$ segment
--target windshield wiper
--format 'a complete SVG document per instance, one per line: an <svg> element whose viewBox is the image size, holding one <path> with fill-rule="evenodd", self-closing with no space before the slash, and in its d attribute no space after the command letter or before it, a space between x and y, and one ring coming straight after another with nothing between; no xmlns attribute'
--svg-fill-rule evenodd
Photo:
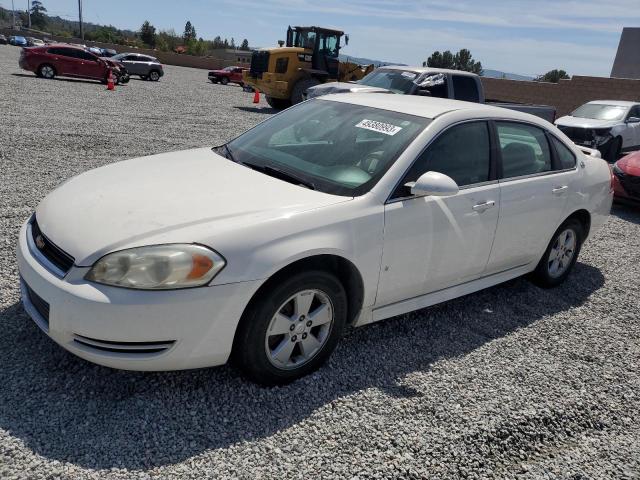
<svg viewBox="0 0 640 480"><path fill-rule="evenodd" d="M223 156L228 159L234 162L239 163L235 159L230 149L226 143L222 145L215 147L213 147L213 149L216 153L221 154L220 149L224 149L224 151Z"/></svg>
<svg viewBox="0 0 640 480"><path fill-rule="evenodd" d="M295 174L269 165L262 166L245 162L244 165L252 169L260 171L265 174L284 181L309 188L316 191L316 187L314 183Z"/></svg>

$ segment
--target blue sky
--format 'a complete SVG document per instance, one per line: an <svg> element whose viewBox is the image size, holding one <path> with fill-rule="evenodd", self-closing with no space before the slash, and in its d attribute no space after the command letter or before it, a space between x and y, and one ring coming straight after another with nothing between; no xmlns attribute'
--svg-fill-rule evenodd
<svg viewBox="0 0 640 480"><path fill-rule="evenodd" d="M571 74L609 76L622 26L640 26L640 0L461 0L457 1L435 0L172 0L83 0L84 20L137 30L146 18L159 29L173 28L180 33L187 19L193 23L199 36L210 39L218 35L239 40L246 37L252 46L273 46L283 35L288 24L309 24L337 27L350 34L350 45L343 50L344 54L419 65L435 50L468 48L484 67L522 74L539 74L554 68L564 68ZM77 17L77 0L41 0L50 13L72 19ZM17 8L26 8L27 0L15 0ZM0 0L1 5L11 8L11 0Z"/></svg>

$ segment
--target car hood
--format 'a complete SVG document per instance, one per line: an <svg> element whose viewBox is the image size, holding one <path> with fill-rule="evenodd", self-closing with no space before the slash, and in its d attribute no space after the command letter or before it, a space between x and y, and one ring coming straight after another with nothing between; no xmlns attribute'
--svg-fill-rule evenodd
<svg viewBox="0 0 640 480"><path fill-rule="evenodd" d="M329 94L338 93L358 92L363 93L365 92L370 93L392 93L390 90L378 87L363 85L357 83L341 82L330 82L323 84L308 88L307 91L307 98L313 98Z"/></svg>
<svg viewBox="0 0 640 480"><path fill-rule="evenodd" d="M591 119L569 116L564 116L556 120L555 124L558 126L575 127L588 129L601 128L609 128L613 127L623 122L615 120L601 120Z"/></svg>
<svg viewBox="0 0 640 480"><path fill-rule="evenodd" d="M321 193L268 176L233 162L212 152L208 147L144 157L117 163L86 172L66 182L47 196L36 209L36 216L40 229L50 240L75 258L76 265L88 266L110 251L137 246L162 243L205 243L216 234L258 223L349 200L350 198Z"/></svg>
<svg viewBox="0 0 640 480"><path fill-rule="evenodd" d="M629 175L636 176L640 176L640 152L634 152L627 155L615 163L619 168Z"/></svg>

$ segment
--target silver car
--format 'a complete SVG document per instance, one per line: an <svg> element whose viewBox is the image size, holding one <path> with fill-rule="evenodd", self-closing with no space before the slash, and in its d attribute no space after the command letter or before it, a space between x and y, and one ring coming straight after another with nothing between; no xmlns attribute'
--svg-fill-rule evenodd
<svg viewBox="0 0 640 480"><path fill-rule="evenodd" d="M122 63L130 75L136 75L145 80L157 81L164 75L163 66L155 57L136 53L121 53L110 57L113 59Z"/></svg>

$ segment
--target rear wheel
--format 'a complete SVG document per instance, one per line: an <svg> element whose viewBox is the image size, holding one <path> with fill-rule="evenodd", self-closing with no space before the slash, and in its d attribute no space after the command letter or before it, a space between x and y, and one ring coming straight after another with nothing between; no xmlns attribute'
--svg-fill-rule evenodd
<svg viewBox="0 0 640 480"><path fill-rule="evenodd" d="M582 224L577 219L569 219L561 225L555 233L538 265L532 275L532 281L537 285L543 288L551 288L563 283L570 273L574 266L580 251L583 240L584 232Z"/></svg>
<svg viewBox="0 0 640 480"><path fill-rule="evenodd" d="M266 101L271 108L278 110L282 110L287 108L291 105L291 101L287 99L281 99L268 96L265 96Z"/></svg>
<svg viewBox="0 0 640 480"><path fill-rule="evenodd" d="M52 65L48 64L44 64L39 66L37 71L37 75L43 78L49 79L53 79L55 77L56 73L55 69Z"/></svg>
<svg viewBox="0 0 640 480"><path fill-rule="evenodd" d="M307 89L320 84L319 80L312 78L304 79L297 82L293 88L291 98L291 103L294 104L300 103L304 100L303 95Z"/></svg>
<svg viewBox="0 0 640 480"><path fill-rule="evenodd" d="M244 315L236 335L233 357L234 361L248 377L257 382L266 385L285 384L310 373L320 367L333 352L342 334L347 315L347 300L344 288L335 276L323 271L311 271L298 274L274 285L249 306Z"/></svg>
<svg viewBox="0 0 640 480"><path fill-rule="evenodd" d="M160 77L160 75L158 71L154 70L152 70L149 74L148 78L152 81L156 82L159 81Z"/></svg>

